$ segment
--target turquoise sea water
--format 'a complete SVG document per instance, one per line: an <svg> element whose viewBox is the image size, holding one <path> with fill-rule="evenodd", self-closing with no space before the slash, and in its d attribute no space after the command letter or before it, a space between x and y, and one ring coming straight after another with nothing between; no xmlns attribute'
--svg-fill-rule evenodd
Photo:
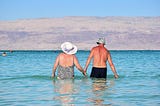
<svg viewBox="0 0 160 106"><path fill-rule="evenodd" d="M86 106L91 105L122 106L160 106L160 51L111 51L113 62L120 77L119 79L114 79L113 74L109 66L108 67L108 77L106 82L104 79L93 79L89 78L92 62L88 69L88 76L86 79L75 67L75 79L59 80L51 78L52 68L56 57L61 51L15 51L12 53L7 52L7 57L0 56L0 106L50 106L69 105L75 106L79 105ZM84 67L89 51L79 51L76 55L79 60L80 64Z"/></svg>

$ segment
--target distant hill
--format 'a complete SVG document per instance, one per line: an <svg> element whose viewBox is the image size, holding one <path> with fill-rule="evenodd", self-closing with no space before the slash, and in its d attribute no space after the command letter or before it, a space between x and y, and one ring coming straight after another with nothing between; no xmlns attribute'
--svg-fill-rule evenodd
<svg viewBox="0 0 160 106"><path fill-rule="evenodd" d="M65 17L61 18L53 18L31 19L11 21L0 21L0 50L10 50L8 49L17 50L55 50L60 49L60 44L66 41L70 41L77 45L78 49L85 50L91 49L93 45L96 46L96 40L100 37L105 37L106 41L106 47L111 50L160 50L160 17Z"/></svg>

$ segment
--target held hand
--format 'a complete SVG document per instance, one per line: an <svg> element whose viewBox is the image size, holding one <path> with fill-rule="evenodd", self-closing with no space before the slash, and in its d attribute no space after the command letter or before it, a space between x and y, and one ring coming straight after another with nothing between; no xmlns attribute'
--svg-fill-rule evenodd
<svg viewBox="0 0 160 106"><path fill-rule="evenodd" d="M84 69L84 73L88 72L87 71L87 69Z"/></svg>
<svg viewBox="0 0 160 106"><path fill-rule="evenodd" d="M87 69L85 69L84 72L87 77Z"/></svg>
<svg viewBox="0 0 160 106"><path fill-rule="evenodd" d="M85 70L82 72L85 77L87 75Z"/></svg>
<svg viewBox="0 0 160 106"><path fill-rule="evenodd" d="M82 73L84 74L82 75L87 76L87 73L85 72Z"/></svg>

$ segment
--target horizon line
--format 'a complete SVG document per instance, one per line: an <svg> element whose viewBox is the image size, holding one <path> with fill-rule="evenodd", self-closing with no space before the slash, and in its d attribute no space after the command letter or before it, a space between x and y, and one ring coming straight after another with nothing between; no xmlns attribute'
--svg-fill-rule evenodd
<svg viewBox="0 0 160 106"><path fill-rule="evenodd" d="M101 18L110 17L120 17L124 18L122 17L126 18L124 17L133 18L138 17L136 18L140 17L153 18L151 17L157 18L155 17L160 17L160 16L60 16L58 17L42 17L28 18L24 18L10 19L0 19L0 21L13 21L26 20L30 20L43 19L50 19L63 18L77 17L97 17Z"/></svg>

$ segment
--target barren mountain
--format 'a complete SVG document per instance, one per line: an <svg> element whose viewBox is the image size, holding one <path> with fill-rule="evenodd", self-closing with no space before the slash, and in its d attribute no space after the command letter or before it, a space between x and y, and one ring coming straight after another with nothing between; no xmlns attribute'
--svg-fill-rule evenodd
<svg viewBox="0 0 160 106"><path fill-rule="evenodd" d="M105 37L106 41L106 47L111 50L160 50L160 17L62 17L64 18L32 19L21 20L9 21L0 21L0 50L55 50L60 49L60 44L66 41L70 41L77 45L78 49L87 50L91 48L96 45L96 40L100 37Z"/></svg>

